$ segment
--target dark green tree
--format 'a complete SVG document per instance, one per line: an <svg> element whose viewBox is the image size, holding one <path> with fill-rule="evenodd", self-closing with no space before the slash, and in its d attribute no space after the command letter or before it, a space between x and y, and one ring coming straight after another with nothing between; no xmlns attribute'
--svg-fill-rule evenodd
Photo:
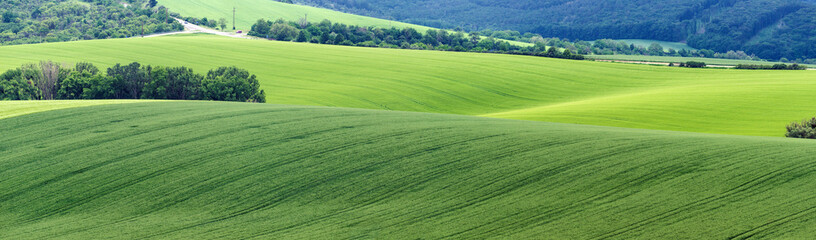
<svg viewBox="0 0 816 240"><path fill-rule="evenodd" d="M204 100L227 101L254 102L265 102L265 94L263 90L260 90L260 85L255 75L250 75L248 71L234 67L220 67L220 68L209 71L206 77L202 82L202 95Z"/></svg>

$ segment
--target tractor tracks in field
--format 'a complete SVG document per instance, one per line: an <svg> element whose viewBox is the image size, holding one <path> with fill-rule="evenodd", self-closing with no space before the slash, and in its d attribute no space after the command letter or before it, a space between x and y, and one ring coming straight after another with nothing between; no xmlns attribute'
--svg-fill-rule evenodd
<svg viewBox="0 0 816 240"><path fill-rule="evenodd" d="M783 180L779 179L792 172L799 170L810 169L816 166L816 163L808 162L790 166L786 168L782 168L763 174L717 195L706 197L662 213L633 223L626 226L595 237L594 239L607 239L619 236L626 233L642 228L659 221L664 220L687 211L697 208L722 200L728 199L750 191L755 191L759 188L775 180ZM732 237L732 239L740 239L738 237L753 231L749 230L738 235ZM816 209L816 207L805 210L810 211Z"/></svg>

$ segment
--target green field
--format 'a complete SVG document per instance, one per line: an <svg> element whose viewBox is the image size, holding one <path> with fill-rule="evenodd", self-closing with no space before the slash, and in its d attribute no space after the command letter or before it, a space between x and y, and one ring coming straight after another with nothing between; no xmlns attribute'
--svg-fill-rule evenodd
<svg viewBox="0 0 816 240"><path fill-rule="evenodd" d="M760 137L750 137L613 128L421 113L217 102L165 102L71 108L0 119L0 239L241 239L256 238L319 239L368 238L414 239L419 238L597 239L641 239L808 238L816 234L811 221L816 213L816 199L810 194L816 185L815 141Z"/></svg>
<svg viewBox="0 0 816 240"><path fill-rule="evenodd" d="M609 60L639 61L654 62L672 62L677 63L691 61L698 61L707 63L709 65L717 65L734 66L738 64L747 64L770 65L781 63L781 62L756 61L750 60L723 59L713 58L689 57L656 56L630 55L590 55L589 57L594 59ZM800 64L812 68L816 68L816 65ZM783 63L787 65L791 63Z"/></svg>
<svg viewBox="0 0 816 240"><path fill-rule="evenodd" d="M92 106L99 105L118 104L140 102L149 102L145 100L90 100L86 101L0 101L0 119L24 115L39 112L70 108Z"/></svg>
<svg viewBox="0 0 816 240"><path fill-rule="evenodd" d="M648 48L651 44L656 43L660 44L664 49L667 53L671 48L678 51L682 49L689 50L698 50L695 48L691 47L684 43L676 42L659 41L655 40L635 39L623 39L614 41L622 41L628 44L633 44L640 47Z"/></svg>
<svg viewBox="0 0 816 240"><path fill-rule="evenodd" d="M233 6L236 8L236 28L248 30L259 18L270 20L283 19L289 21L296 21L306 16L310 22L319 22L325 19L349 25L371 26L388 28L393 27L401 28L410 27L424 33L429 27L350 14L319 8L293 4L287 4L272 0L160 0L159 4L168 7L170 11L179 13L184 16L205 17L217 19L222 18L228 19L231 27Z"/></svg>
<svg viewBox="0 0 816 240"><path fill-rule="evenodd" d="M212 68L225 65L236 65L257 74L270 103L345 107L473 115L543 121L654 129L749 135L782 136L788 123L811 116L816 110L811 103L816 85L816 71L750 71L711 69L688 69L554 59L537 57L490 54L380 49L238 39L205 35L189 35L142 39L100 40L0 47L0 70L46 59L69 63L85 60L106 67L111 64L138 61L144 64L172 66L187 66L203 73Z"/></svg>
<svg viewBox="0 0 816 240"><path fill-rule="evenodd" d="M427 30L435 28L412 24L351 14L320 8L294 4L287 4L272 0L162 0L158 3L167 7L173 12L177 12L184 16L191 16L201 18L205 17L217 19L224 17L230 24L232 20L232 8L236 6L236 27L240 29L249 30L254 23L259 19L275 20L282 19L289 21L297 21L305 17L311 22L317 23L325 19L341 24L387 28L413 28L424 34ZM532 43L504 40L513 45L520 46L532 46Z"/></svg>

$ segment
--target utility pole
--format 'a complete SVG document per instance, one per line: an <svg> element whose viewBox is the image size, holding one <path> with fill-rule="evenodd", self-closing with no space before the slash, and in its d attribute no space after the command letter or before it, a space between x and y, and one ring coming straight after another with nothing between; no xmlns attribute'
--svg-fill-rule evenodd
<svg viewBox="0 0 816 240"><path fill-rule="evenodd" d="M233 11L233 30L236 30L235 24L236 14L236 9L234 6Z"/></svg>

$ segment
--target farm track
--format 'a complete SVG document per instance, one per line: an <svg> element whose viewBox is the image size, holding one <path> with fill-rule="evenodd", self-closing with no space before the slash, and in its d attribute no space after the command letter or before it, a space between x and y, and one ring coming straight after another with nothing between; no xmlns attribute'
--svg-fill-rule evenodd
<svg viewBox="0 0 816 240"><path fill-rule="evenodd" d="M739 239L809 236L808 220L814 216L813 198L803 192L814 187L816 162L809 158L813 143L786 139L698 134L556 124L430 114L332 108L208 102L131 103L128 108L101 106L50 111L0 120L0 174L7 177L0 180L0 237L17 239L102 237L173 238L269 238L363 238L380 236L442 238L529 237L546 235L552 238L607 238L706 237ZM678 229L697 229L682 234Z"/></svg>

